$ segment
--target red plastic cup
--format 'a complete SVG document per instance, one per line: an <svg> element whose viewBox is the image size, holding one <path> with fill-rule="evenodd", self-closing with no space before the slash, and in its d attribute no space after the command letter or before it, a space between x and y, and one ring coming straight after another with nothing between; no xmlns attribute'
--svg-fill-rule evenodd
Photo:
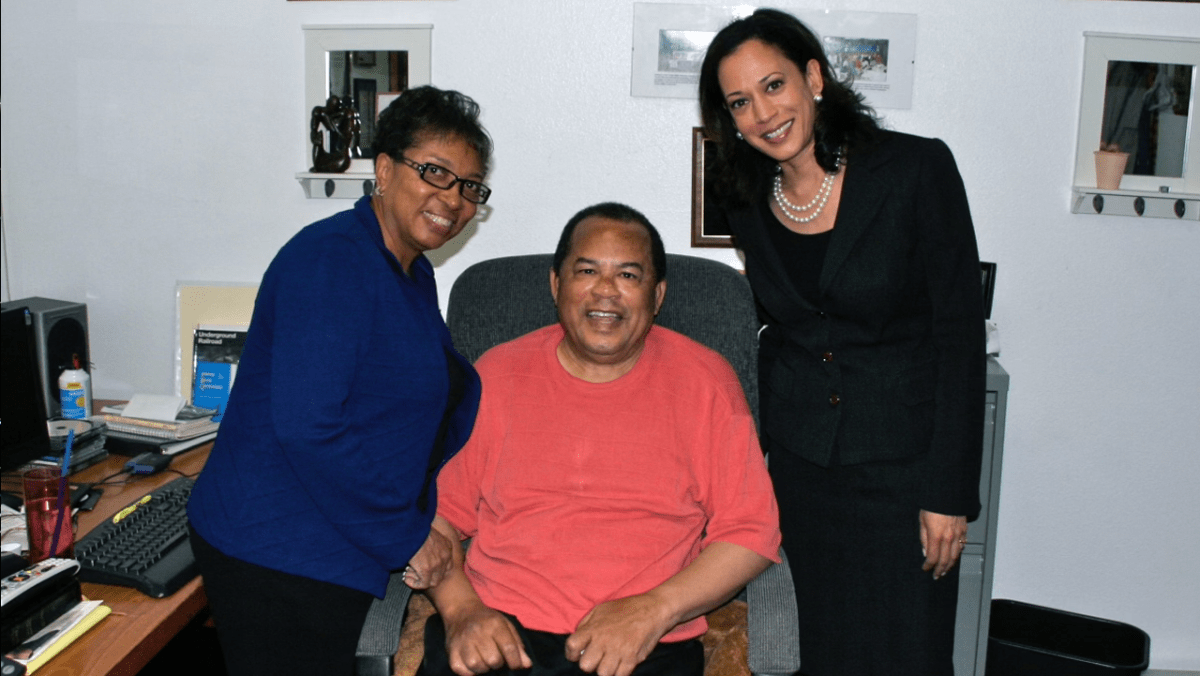
<svg viewBox="0 0 1200 676"><path fill-rule="evenodd" d="M70 508L70 493L66 477L61 475L60 467L31 469L22 475L30 562L35 563L51 557L74 558L74 531ZM59 504L60 495L63 503Z"/></svg>

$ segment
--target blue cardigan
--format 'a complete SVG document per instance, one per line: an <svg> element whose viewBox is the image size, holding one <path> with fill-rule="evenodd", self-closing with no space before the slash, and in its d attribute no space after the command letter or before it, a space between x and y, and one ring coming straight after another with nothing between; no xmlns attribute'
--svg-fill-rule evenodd
<svg viewBox="0 0 1200 676"><path fill-rule="evenodd" d="M264 275L231 396L214 449L193 491L188 510L191 524L206 541L229 556L258 565L383 596L389 572L403 568L425 540L436 511L436 486L431 485L427 510L417 508L431 452L448 401L447 353L457 359L467 376L465 394L452 415L445 442L446 460L461 448L471 433L480 395L480 381L473 367L455 351L439 310L432 265L420 255L406 276L385 245L368 196L351 209L306 227L282 248Z"/></svg>

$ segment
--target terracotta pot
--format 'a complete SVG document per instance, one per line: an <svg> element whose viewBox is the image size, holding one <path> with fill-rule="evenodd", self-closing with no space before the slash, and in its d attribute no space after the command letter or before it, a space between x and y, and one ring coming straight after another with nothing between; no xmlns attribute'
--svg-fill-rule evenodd
<svg viewBox="0 0 1200 676"><path fill-rule="evenodd" d="M1127 152L1095 151L1096 177L1096 184L1099 189L1112 190L1119 189L1121 179L1124 173L1129 156Z"/></svg>

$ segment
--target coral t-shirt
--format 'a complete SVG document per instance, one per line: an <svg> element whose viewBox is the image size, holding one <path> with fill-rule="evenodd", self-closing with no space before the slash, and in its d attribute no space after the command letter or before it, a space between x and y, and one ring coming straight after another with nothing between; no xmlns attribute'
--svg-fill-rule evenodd
<svg viewBox="0 0 1200 676"><path fill-rule="evenodd" d="M466 574L487 606L515 615L527 628L562 634L572 633L584 615L601 602L647 592L682 570L712 541L737 544L777 562L780 542L777 507L748 406L734 371L718 354L677 333L657 326L651 329L638 362L631 371L611 383L590 383L568 374L557 361L556 348L564 336L561 326L551 325L488 351L477 363L484 387L473 436L439 476L439 513L473 542L466 555ZM682 640L702 635L707 625L701 616L674 628L663 640Z"/></svg>

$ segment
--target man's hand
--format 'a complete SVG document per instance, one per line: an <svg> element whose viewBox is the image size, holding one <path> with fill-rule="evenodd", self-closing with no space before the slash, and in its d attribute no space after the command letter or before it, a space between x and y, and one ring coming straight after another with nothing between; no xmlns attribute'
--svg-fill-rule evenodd
<svg viewBox="0 0 1200 676"><path fill-rule="evenodd" d="M461 534L440 515L433 521L433 532L438 534L448 543L453 562L444 578L427 592L441 616L446 631L446 647L449 665L458 676L470 676L483 673L506 666L510 669L529 669L532 664L513 625L504 615L484 605L468 580L463 569L463 550L460 544Z"/></svg>
<svg viewBox="0 0 1200 676"><path fill-rule="evenodd" d="M662 637L679 624L699 616L721 605L770 565L771 561L742 546L718 541L707 546L692 563L657 587L643 594L601 603L584 616L566 642L566 658L576 662L583 671L604 676L629 676L635 667L647 658Z"/></svg>
<svg viewBox="0 0 1200 676"><path fill-rule="evenodd" d="M440 583L450 571L454 564L453 547L457 546L436 529L432 529L422 546L409 562L404 571L403 580L411 589L426 589Z"/></svg>
<svg viewBox="0 0 1200 676"><path fill-rule="evenodd" d="M504 615L479 603L474 603L468 607L442 616L446 632L447 652L451 669L460 676L472 676L504 667L513 670L531 668L532 664L513 625Z"/></svg>
<svg viewBox="0 0 1200 676"><path fill-rule="evenodd" d="M663 604L657 601L652 592L602 603L586 614L566 642L566 658L577 663L582 671L602 676L628 676L636 666L646 659L661 639L674 625Z"/></svg>
<svg viewBox="0 0 1200 676"><path fill-rule="evenodd" d="M938 579L945 575L957 562L965 546L967 529L967 521L965 516L949 516L921 510L919 515L921 544L926 557L922 570L927 572L932 570L934 579Z"/></svg>

